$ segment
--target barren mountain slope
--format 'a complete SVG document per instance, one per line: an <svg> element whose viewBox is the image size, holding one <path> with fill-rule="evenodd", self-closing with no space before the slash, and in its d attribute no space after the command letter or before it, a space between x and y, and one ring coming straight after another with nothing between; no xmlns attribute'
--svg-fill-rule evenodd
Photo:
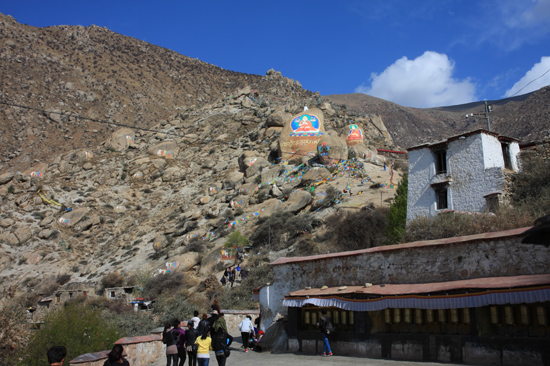
<svg viewBox="0 0 550 366"><path fill-rule="evenodd" d="M19 24L11 17L0 14L0 157L0 170L7 171L14 167L27 167L36 159L43 159L54 154L82 147L93 146L105 139L116 126L92 121L86 118L109 121L136 127L150 127L191 106L203 104L229 94L247 85L266 90L277 87L266 80L260 85L260 76L233 72L218 67L139 40L121 35L102 27L62 26L40 28ZM299 97L312 95L297 84L286 97Z"/></svg>
<svg viewBox="0 0 550 366"><path fill-rule="evenodd" d="M440 140L458 134L482 128L487 129L487 123L484 113L484 102L479 102L456 106L422 109L405 107L367 95L357 94L331 95L324 97L334 103L345 105L350 110L358 113L377 114L381 116L395 143L403 148L407 148L421 143ZM550 134L550 87L545 87L535 92L509 99L488 102L494 107L490 114L491 130L504 135L517 138L524 142L539 140ZM466 113L483 114L470 118L465 117Z"/></svg>

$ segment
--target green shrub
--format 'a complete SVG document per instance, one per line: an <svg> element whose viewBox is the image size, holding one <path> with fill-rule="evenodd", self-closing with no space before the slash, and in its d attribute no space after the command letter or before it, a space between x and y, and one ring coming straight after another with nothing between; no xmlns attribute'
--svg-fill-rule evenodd
<svg viewBox="0 0 550 366"><path fill-rule="evenodd" d="M238 247L242 248L248 246L249 242L248 238L244 237L246 236L241 235L240 231L237 230L230 234L226 241L224 245L225 248L231 248Z"/></svg>
<svg viewBox="0 0 550 366"><path fill-rule="evenodd" d="M84 304L70 304L49 313L44 320L44 326L33 334L23 354L22 364L29 366L48 366L46 352L50 347L62 345L67 348L66 362L73 359L82 354L110 349L115 341L120 337L115 324L109 324L101 315L101 311Z"/></svg>
<svg viewBox="0 0 550 366"><path fill-rule="evenodd" d="M391 205L388 215L387 240L387 244L397 244L402 242L405 235L406 225L407 203L408 180L408 176L406 173L400 182L396 192L395 200Z"/></svg>
<svg viewBox="0 0 550 366"><path fill-rule="evenodd" d="M511 191L512 203L517 209L527 212L533 216L538 217L550 213L550 160L546 161L538 157L526 158L522 162L522 167L520 172L512 176L512 182L510 187Z"/></svg>

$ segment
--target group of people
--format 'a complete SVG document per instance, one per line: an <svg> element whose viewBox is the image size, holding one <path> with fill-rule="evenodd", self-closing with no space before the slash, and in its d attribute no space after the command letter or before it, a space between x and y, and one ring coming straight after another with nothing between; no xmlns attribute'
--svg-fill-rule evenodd
<svg viewBox="0 0 550 366"><path fill-rule="evenodd" d="M210 356L210 350L214 351L218 366L225 366L227 358L230 354L230 347L234 339L228 332L227 324L220 308L218 299L214 299L210 316L203 314L199 318L199 312L195 310L192 318L187 321L186 329L182 329L180 320L176 319L171 323L165 323L161 341L166 345L167 366L184 366L186 359L189 359L188 366L209 366ZM240 323L239 328L241 334L244 352L251 350L261 351L260 343L264 332L260 330L260 317L256 318L253 325L251 316L247 315ZM117 343L109 353L103 366L129 366L129 362L123 357L124 350L122 346ZM67 353L66 347L58 346L50 349L47 354L48 360L51 366L62 366Z"/></svg>
<svg viewBox="0 0 550 366"><path fill-rule="evenodd" d="M235 281L237 281L238 276L240 276L241 283L244 279L245 279L248 273L248 272L245 268L241 268L239 264L235 267L229 267L225 269L221 279L220 280L220 281L224 286L229 285L233 288Z"/></svg>
<svg viewBox="0 0 550 366"><path fill-rule="evenodd" d="M162 340L166 345L167 366L183 366L188 357L190 366L208 366L210 359L210 350L214 351L218 366L225 366L227 357L230 355L230 347L233 341L233 337L228 332L227 324L219 306L218 299L215 299L212 305L212 310L210 316L204 313L200 318L198 311L194 311L194 315L187 323L187 329L183 330L180 326L181 322L176 319L172 324L166 323L164 328ZM258 335L255 328L252 323L252 318L248 316L241 321L239 328L242 337L244 352L248 352L250 346L258 347L263 331Z"/></svg>
<svg viewBox="0 0 550 366"><path fill-rule="evenodd" d="M208 366L210 359L210 350L215 351L215 356L219 366L225 366L226 359L229 355L229 348L234 338L228 333L226 324L223 313L218 310L212 310L210 318L205 313L199 319L199 312L195 311L193 317L187 323L187 329L181 329L179 320L174 320L173 324L166 323L164 328L162 340L166 345L167 366L184 366L187 357L189 360L189 366Z"/></svg>

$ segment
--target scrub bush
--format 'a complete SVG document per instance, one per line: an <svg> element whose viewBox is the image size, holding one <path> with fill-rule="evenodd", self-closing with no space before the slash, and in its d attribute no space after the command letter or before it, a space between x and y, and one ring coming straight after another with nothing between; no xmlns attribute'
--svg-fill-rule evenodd
<svg viewBox="0 0 550 366"><path fill-rule="evenodd" d="M246 277L242 282L240 286L233 287L230 291L224 293L219 296L219 302L221 307L225 309L256 309L259 303L251 300L252 294L252 290L273 281L273 276L271 269L268 265L261 265L263 266L256 267L250 270Z"/></svg>
<svg viewBox="0 0 550 366"><path fill-rule="evenodd" d="M23 354L22 364L30 366L48 366L46 354L49 347L62 345L67 348L66 363L80 355L87 353L110 349L115 341L121 337L115 324L109 323L101 315L101 311L85 304L67 304L67 305L49 313L44 320L44 326L33 334Z"/></svg>
<svg viewBox="0 0 550 366"><path fill-rule="evenodd" d="M384 208L375 208L371 206L355 212L347 211L340 211L331 216L327 221L327 238L331 243L332 252L347 251L363 249L383 245L387 239L385 234L388 223L387 217L388 213L388 209Z"/></svg>

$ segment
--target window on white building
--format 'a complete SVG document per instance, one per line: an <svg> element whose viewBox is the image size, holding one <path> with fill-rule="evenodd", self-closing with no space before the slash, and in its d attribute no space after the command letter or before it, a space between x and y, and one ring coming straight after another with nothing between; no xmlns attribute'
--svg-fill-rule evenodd
<svg viewBox="0 0 550 366"><path fill-rule="evenodd" d="M504 165L505 169L507 169L511 170L512 168L512 162L510 150L510 144L502 142L501 141L502 153L503 153Z"/></svg>
<svg viewBox="0 0 550 366"><path fill-rule="evenodd" d="M435 188L434 188L436 195L436 202L437 208L438 210L447 209L448 207L448 198L447 200L448 192L448 186L446 185L441 185Z"/></svg>
<svg viewBox="0 0 550 366"><path fill-rule="evenodd" d="M434 151L435 157L436 174L445 174L447 173L446 154L446 150L436 150L438 151Z"/></svg>

